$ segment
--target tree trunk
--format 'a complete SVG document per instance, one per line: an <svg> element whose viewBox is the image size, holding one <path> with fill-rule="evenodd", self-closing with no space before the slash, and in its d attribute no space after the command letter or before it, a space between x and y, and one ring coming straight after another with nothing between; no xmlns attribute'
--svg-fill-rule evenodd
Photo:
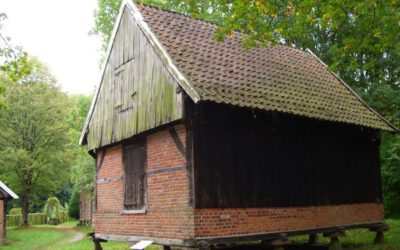
<svg viewBox="0 0 400 250"><path fill-rule="evenodd" d="M27 196L23 196L25 197L22 197L22 217L23 221L22 225L24 226L28 226L29 224L28 218L29 210L29 198Z"/></svg>

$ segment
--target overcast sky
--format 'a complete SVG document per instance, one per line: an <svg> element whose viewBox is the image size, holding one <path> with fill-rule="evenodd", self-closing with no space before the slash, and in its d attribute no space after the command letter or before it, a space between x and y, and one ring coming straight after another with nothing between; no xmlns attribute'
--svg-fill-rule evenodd
<svg viewBox="0 0 400 250"><path fill-rule="evenodd" d="M7 17L3 29L5 35L11 38L11 44L16 45L20 45L30 54L36 56L49 67L58 80L61 85L63 90L69 93L81 93L88 94L92 93L99 79L99 74L100 42L98 37L90 36L87 34L93 26L93 13L97 5L97 0L0 0L0 12L6 13Z"/></svg>

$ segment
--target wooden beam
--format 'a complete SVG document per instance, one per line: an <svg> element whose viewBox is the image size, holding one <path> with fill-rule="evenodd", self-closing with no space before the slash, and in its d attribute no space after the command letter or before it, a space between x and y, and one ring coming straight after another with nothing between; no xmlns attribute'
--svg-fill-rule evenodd
<svg viewBox="0 0 400 250"><path fill-rule="evenodd" d="M188 199L189 207L194 207L195 205L194 179L194 160L193 156L194 154L193 149L194 151L194 144L193 140L194 136L193 128L195 105L188 95L184 93L182 96L183 110L183 122L185 127L186 135L186 159L188 167L187 169L188 193Z"/></svg>
<svg viewBox="0 0 400 250"><path fill-rule="evenodd" d="M307 244L311 246L319 245L319 239L318 234L314 233L315 234L309 234L309 239Z"/></svg>
<svg viewBox="0 0 400 250"><path fill-rule="evenodd" d="M331 240L328 246L328 250L342 250L342 246L338 238L339 237L331 237Z"/></svg>
<svg viewBox="0 0 400 250"><path fill-rule="evenodd" d="M384 242L384 235L382 231L378 231L377 233L376 231L376 236L375 236L373 244L376 245L383 244Z"/></svg>
<svg viewBox="0 0 400 250"><path fill-rule="evenodd" d="M108 241L103 239L97 238L95 237L95 233L93 232L89 233L88 234L89 238L93 241L95 247L94 250L103 250L102 246L101 245L102 242L106 242Z"/></svg>
<svg viewBox="0 0 400 250"><path fill-rule="evenodd" d="M179 137L179 136L174 126L169 129L169 132L176 146L181 153L185 158L185 160L187 160L186 157L187 157L186 153L186 149L183 143Z"/></svg>
<svg viewBox="0 0 400 250"><path fill-rule="evenodd" d="M339 228L337 229L323 233L324 238L325 237L329 237L334 238L345 236L346 234L345 230L341 228Z"/></svg>
<svg viewBox="0 0 400 250"><path fill-rule="evenodd" d="M107 149L103 149L105 150L102 150L101 156L98 163L96 161L97 165L97 171L101 171L100 170L103 164L107 151Z"/></svg>
<svg viewBox="0 0 400 250"><path fill-rule="evenodd" d="M160 238L156 237L136 236L115 235L107 234L100 234L96 233L95 236L96 238L110 241L129 242L137 242L143 240L150 240L154 242L154 244L160 245L173 246L185 246L189 247L194 246L194 241L189 240L191 239L186 240L176 239Z"/></svg>
<svg viewBox="0 0 400 250"><path fill-rule="evenodd" d="M187 170L187 166L175 166L173 167L169 167L157 169L148 170L146 171L146 175L152 175L162 173L172 172L179 171L185 171Z"/></svg>
<svg viewBox="0 0 400 250"><path fill-rule="evenodd" d="M284 237L280 238L267 240L263 240L261 243L261 247L264 248L271 248L274 250L284 250L284 246L287 245L291 244L291 241L288 239L286 235Z"/></svg>
<svg viewBox="0 0 400 250"><path fill-rule="evenodd" d="M375 227L378 225L382 225L383 222L373 222L371 223L365 223L345 225L338 227L330 227L311 229L291 231L281 232L270 232L241 235L236 235L220 237L202 237L183 239L173 239L152 237L140 236L110 235L112 234L96 234L96 238L112 241L129 242L136 242L142 240L152 240L155 244L169 246L194 247L205 248L221 244L225 244L250 241L283 239L288 237L302 235L322 233L331 233L338 230L362 228L370 228Z"/></svg>
<svg viewBox="0 0 400 250"><path fill-rule="evenodd" d="M172 250L171 246L167 245L164 245L163 248L163 250Z"/></svg>
<svg viewBox="0 0 400 250"><path fill-rule="evenodd" d="M210 244L222 244L239 242L252 241L264 240L280 238L286 235L287 237L294 236L311 234L324 233L329 233L335 231L348 229L365 228L369 228L374 227L383 223L384 222L373 222L369 223L365 223L344 225L337 227L329 227L309 229L292 231L278 232L269 232L250 234L234 235L230 236L218 237L200 237L193 239L197 242L207 242Z"/></svg>

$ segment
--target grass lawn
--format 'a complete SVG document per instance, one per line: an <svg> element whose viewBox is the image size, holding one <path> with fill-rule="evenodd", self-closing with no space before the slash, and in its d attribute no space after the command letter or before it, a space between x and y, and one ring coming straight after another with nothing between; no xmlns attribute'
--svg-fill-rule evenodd
<svg viewBox="0 0 400 250"><path fill-rule="evenodd" d="M373 241L376 234L366 229L360 229L348 230L345 237L340 237L340 242L342 243L344 250L400 250L400 220L389 219L385 221L390 226L390 231L384 233L385 240L385 244L381 245L373 245ZM307 242L308 237L304 236L300 236L291 238L294 243L299 243L299 244ZM329 243L329 239L327 238L320 237L320 241L324 243Z"/></svg>
<svg viewBox="0 0 400 250"><path fill-rule="evenodd" d="M54 245L71 235L68 232L56 230L48 228L35 228L32 227L28 228L7 230L7 240L5 246L0 247L1 250L12 250L33 249L31 250L47 249L48 246Z"/></svg>
<svg viewBox="0 0 400 250"><path fill-rule="evenodd" d="M74 233L61 230L56 228L69 227L86 235L92 229L89 227L76 227L76 222L68 222L55 227L48 225L38 226L21 229L9 229L7 232L7 240L6 245L0 247L0 250L18 250L22 249L37 250L89 250L93 249L93 243L85 236L82 240L72 243L67 242L74 237ZM385 234L385 244L381 245L372 245L375 234L365 229L353 230L348 230L346 236L340 238L345 250L393 250L400 249L400 220L386 220L391 230ZM114 242L102 243L104 250L129 250L127 243ZM297 244L301 244L307 241L307 237L302 236L300 237L293 237L292 241ZM151 246L145 250L158 250L159 246ZM322 241L327 243L329 239L321 238Z"/></svg>

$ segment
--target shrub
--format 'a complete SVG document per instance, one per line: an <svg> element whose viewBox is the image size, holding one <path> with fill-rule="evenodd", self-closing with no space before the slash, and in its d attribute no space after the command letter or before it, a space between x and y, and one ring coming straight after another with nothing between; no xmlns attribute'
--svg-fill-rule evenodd
<svg viewBox="0 0 400 250"><path fill-rule="evenodd" d="M21 214L18 214L14 215L7 215L6 222L6 227L20 227L22 224L22 216Z"/></svg>
<svg viewBox="0 0 400 250"><path fill-rule="evenodd" d="M52 224L56 224L60 223L61 219L62 206L61 205L57 197L50 197L46 202L44 213L46 217L47 223Z"/></svg>
<svg viewBox="0 0 400 250"><path fill-rule="evenodd" d="M9 215L21 215L22 213L22 209L20 208L13 208L9 211Z"/></svg>
<svg viewBox="0 0 400 250"><path fill-rule="evenodd" d="M68 211L62 211L60 215L61 215L60 218L60 223L64 223L65 222L70 221L70 217L69 216Z"/></svg>
<svg viewBox="0 0 400 250"><path fill-rule="evenodd" d="M39 225L46 224L46 217L44 213L32 213L28 215L29 224L32 225Z"/></svg>
<svg viewBox="0 0 400 250"><path fill-rule="evenodd" d="M80 199L80 195L78 192L74 191L72 195L69 203L68 210L69 217L76 219L79 219L79 215Z"/></svg>

